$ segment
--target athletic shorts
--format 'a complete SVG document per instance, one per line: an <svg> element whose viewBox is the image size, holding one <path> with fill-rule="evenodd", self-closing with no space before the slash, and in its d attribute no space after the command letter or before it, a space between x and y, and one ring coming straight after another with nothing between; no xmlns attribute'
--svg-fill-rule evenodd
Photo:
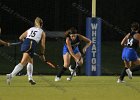
<svg viewBox="0 0 140 100"><path fill-rule="evenodd" d="M32 59L33 57L37 43L36 41L32 40L27 38L27 39L24 40L21 46L21 52L24 53L28 53Z"/></svg>
<svg viewBox="0 0 140 100"><path fill-rule="evenodd" d="M136 61L138 58L137 52L134 50L136 49L125 47L122 52L122 60L131 61Z"/></svg>
<svg viewBox="0 0 140 100"><path fill-rule="evenodd" d="M66 44L65 44L63 48L63 55L64 55L68 52L69 54L69 51ZM73 49L74 54L78 54L76 53L80 52L78 46L74 48Z"/></svg>

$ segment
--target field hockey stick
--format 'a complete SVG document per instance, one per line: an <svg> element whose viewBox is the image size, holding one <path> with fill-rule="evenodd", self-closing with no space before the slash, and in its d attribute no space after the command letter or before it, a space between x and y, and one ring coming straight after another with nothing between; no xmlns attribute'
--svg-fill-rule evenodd
<svg viewBox="0 0 140 100"><path fill-rule="evenodd" d="M80 58L78 62L77 61L76 64L75 68L74 68L72 73L70 77L67 78L68 81L71 81L73 77L76 72L76 70L79 65L78 63L82 58L84 59L85 58L85 54L82 54L82 56Z"/></svg>
<svg viewBox="0 0 140 100"><path fill-rule="evenodd" d="M15 46L21 44L21 42L12 42L14 43L9 43L9 46ZM4 47L6 45L0 45L0 47Z"/></svg>
<svg viewBox="0 0 140 100"><path fill-rule="evenodd" d="M76 64L75 68L74 68L72 73L70 77L67 78L68 81L71 81L73 77L76 72L77 67L79 66L77 61Z"/></svg>
<svg viewBox="0 0 140 100"><path fill-rule="evenodd" d="M53 68L56 68L56 66L49 61L45 60L46 61L42 61L44 62ZM34 55L39 57L40 59L40 55L36 53L34 53Z"/></svg>
<svg viewBox="0 0 140 100"><path fill-rule="evenodd" d="M15 43L10 43L9 47L10 46L15 46L21 44L21 42L13 42Z"/></svg>

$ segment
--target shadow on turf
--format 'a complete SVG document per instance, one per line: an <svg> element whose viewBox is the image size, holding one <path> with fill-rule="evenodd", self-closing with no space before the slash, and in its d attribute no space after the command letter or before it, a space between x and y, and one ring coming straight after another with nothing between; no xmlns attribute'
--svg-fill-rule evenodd
<svg viewBox="0 0 140 100"><path fill-rule="evenodd" d="M133 85L129 83L125 83L124 82L125 86L132 88L131 89L135 90L140 93L140 89L139 89Z"/></svg>
<svg viewBox="0 0 140 100"><path fill-rule="evenodd" d="M133 85L129 83L122 83L126 86L129 87L134 90L135 90L140 93L140 89L139 89ZM115 73L113 73L108 69L102 68L102 69L111 75L115 76L116 78L117 81L119 75Z"/></svg>
<svg viewBox="0 0 140 100"><path fill-rule="evenodd" d="M64 87L59 86L57 83L43 77L44 76L39 76L42 80L46 81L50 86L54 87L59 90L63 91L61 92L66 92L66 89L65 91Z"/></svg>

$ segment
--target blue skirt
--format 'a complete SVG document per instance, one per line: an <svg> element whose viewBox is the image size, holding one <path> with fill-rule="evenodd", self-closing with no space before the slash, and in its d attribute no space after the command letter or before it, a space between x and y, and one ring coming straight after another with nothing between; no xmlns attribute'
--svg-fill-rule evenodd
<svg viewBox="0 0 140 100"><path fill-rule="evenodd" d="M63 55L64 55L68 52L69 54L69 51L67 45L65 44L63 48ZM72 48L74 53L75 54L79 52L80 52L78 46L74 48Z"/></svg>
<svg viewBox="0 0 140 100"><path fill-rule="evenodd" d="M131 61L135 61L139 58L138 57L136 50L132 48L126 47L125 47L122 52L122 60Z"/></svg>
<svg viewBox="0 0 140 100"><path fill-rule="evenodd" d="M30 56L32 58L34 54L37 44L37 42L33 40L26 38L23 42L21 46L21 52L26 53L28 53Z"/></svg>

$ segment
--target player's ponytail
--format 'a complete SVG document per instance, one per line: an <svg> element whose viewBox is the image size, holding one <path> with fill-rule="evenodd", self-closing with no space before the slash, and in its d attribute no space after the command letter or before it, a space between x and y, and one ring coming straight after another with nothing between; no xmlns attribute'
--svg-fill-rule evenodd
<svg viewBox="0 0 140 100"><path fill-rule="evenodd" d="M42 27L43 25L43 21L40 17L36 17L35 22L35 26L37 26Z"/></svg>

